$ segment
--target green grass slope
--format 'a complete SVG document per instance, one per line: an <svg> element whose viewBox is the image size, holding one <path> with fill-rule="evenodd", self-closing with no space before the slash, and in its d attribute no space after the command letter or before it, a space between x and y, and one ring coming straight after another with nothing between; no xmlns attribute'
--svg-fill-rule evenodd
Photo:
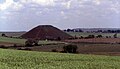
<svg viewBox="0 0 120 69"><path fill-rule="evenodd" d="M70 54L55 53L41 52L34 52L24 51L8 50L0 49L0 69L119 69L120 67L120 57L114 56L115 57L107 56L102 56L86 55Z"/></svg>
<svg viewBox="0 0 120 69"><path fill-rule="evenodd" d="M16 44L25 44L26 39L13 38L4 37L0 37L0 42L4 42ZM64 43L66 42L54 41L49 41L41 40L40 39L39 44L53 44Z"/></svg>
<svg viewBox="0 0 120 69"><path fill-rule="evenodd" d="M26 40L24 39L11 38L5 37L0 37L0 42L4 42L13 43L20 44L24 44Z"/></svg>

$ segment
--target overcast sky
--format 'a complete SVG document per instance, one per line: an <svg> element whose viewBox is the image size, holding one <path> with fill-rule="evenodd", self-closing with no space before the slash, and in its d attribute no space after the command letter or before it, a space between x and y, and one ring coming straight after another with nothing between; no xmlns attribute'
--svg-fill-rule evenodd
<svg viewBox="0 0 120 69"><path fill-rule="evenodd" d="M47 24L55 26L61 29L72 28L100 28L120 28L120 0L0 0L0 31L20 31L29 30L34 27L38 25L43 25Z"/></svg>

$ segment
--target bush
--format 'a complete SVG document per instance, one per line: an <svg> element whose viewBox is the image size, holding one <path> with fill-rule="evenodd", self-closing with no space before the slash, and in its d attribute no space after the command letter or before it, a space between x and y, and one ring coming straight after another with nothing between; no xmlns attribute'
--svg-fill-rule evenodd
<svg viewBox="0 0 120 69"><path fill-rule="evenodd" d="M25 42L25 46L35 46L33 45L38 46L38 44L39 40L29 39Z"/></svg>
<svg viewBox="0 0 120 69"><path fill-rule="evenodd" d="M69 53L77 53L77 48L79 48L75 45L66 45L68 46L64 46L63 49L64 51L62 52Z"/></svg>
<svg viewBox="0 0 120 69"><path fill-rule="evenodd" d="M80 39L85 38L82 36L80 36Z"/></svg>
<svg viewBox="0 0 120 69"><path fill-rule="evenodd" d="M85 39L94 38L95 38L95 35L87 35L89 36L85 37Z"/></svg>
<svg viewBox="0 0 120 69"><path fill-rule="evenodd" d="M59 52L55 49L52 49L52 52Z"/></svg>
<svg viewBox="0 0 120 69"><path fill-rule="evenodd" d="M106 38L109 38L109 36L106 36Z"/></svg>
<svg viewBox="0 0 120 69"><path fill-rule="evenodd" d="M26 50L31 51L31 49L30 48L26 48L22 50Z"/></svg>
<svg viewBox="0 0 120 69"><path fill-rule="evenodd" d="M97 35L96 38L102 38L104 36L100 35Z"/></svg>
<svg viewBox="0 0 120 69"><path fill-rule="evenodd" d="M6 34L2 33L1 37L2 35L2 37L6 37Z"/></svg>
<svg viewBox="0 0 120 69"><path fill-rule="evenodd" d="M117 38L117 33L112 36L115 38Z"/></svg>
<svg viewBox="0 0 120 69"><path fill-rule="evenodd" d="M25 46L38 46L38 40L32 40L28 39L25 43Z"/></svg>
<svg viewBox="0 0 120 69"><path fill-rule="evenodd" d="M93 35L88 35L88 38L95 38L95 36Z"/></svg>
<svg viewBox="0 0 120 69"><path fill-rule="evenodd" d="M33 41L32 40L28 40L25 42L25 46L32 46L33 45Z"/></svg>
<svg viewBox="0 0 120 69"><path fill-rule="evenodd" d="M31 51L31 49L29 48L18 48L18 50L26 50Z"/></svg>
<svg viewBox="0 0 120 69"><path fill-rule="evenodd" d="M56 39L59 41L61 41L61 38L59 37Z"/></svg>
<svg viewBox="0 0 120 69"><path fill-rule="evenodd" d="M0 48L6 49L9 48L3 45L0 45Z"/></svg>

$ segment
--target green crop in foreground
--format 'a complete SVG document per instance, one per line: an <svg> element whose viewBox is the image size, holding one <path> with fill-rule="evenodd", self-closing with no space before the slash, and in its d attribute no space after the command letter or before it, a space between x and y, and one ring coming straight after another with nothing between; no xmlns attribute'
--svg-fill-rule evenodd
<svg viewBox="0 0 120 69"><path fill-rule="evenodd" d="M119 69L120 67L120 57L115 57L105 56L101 56L87 55L71 54L54 53L42 52L36 52L22 51L10 50L6 50L0 49L0 69Z"/></svg>

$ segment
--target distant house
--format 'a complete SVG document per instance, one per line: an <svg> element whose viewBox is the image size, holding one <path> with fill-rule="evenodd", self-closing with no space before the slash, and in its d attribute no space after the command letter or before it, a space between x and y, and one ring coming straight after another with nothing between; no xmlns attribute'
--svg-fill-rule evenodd
<svg viewBox="0 0 120 69"><path fill-rule="evenodd" d="M46 40L46 39L49 40L63 40L68 39L73 37L71 36L63 31L62 31L59 29L53 26L49 25L41 25L39 26L38 26L29 31L21 36L22 38L29 39L33 39Z"/></svg>

